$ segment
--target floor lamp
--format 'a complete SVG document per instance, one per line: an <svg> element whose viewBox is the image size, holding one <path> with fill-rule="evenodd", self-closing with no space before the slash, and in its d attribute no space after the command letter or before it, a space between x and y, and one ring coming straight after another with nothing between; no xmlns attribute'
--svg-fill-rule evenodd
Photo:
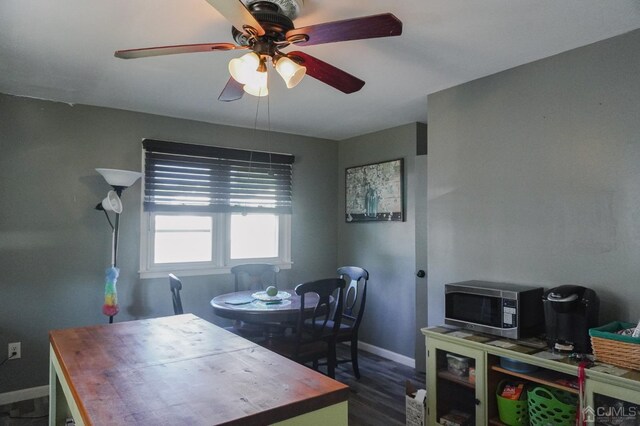
<svg viewBox="0 0 640 426"><path fill-rule="evenodd" d="M112 186L113 190L109 191L107 195L102 202L97 205L95 209L104 211L106 217L112 229L112 238L111 267L107 269L106 275L105 292L105 301L102 310L105 315L109 316L109 323L113 323L113 317L119 312L119 308L117 298L116 283L119 273L117 266L117 257L120 217L123 210L121 199L122 192L127 188L134 184L143 174L138 172L123 170L100 168L96 168L96 171L102 175L107 183ZM115 221L112 223L108 213L110 211L115 214Z"/></svg>

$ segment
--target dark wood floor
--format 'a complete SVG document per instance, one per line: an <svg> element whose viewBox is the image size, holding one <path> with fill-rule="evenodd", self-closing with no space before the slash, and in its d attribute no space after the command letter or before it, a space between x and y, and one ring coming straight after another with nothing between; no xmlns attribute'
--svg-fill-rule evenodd
<svg viewBox="0 0 640 426"><path fill-rule="evenodd" d="M414 369L361 350L359 354L359 366L361 377L358 381L355 377L350 363L339 364L335 379L350 386L349 409L349 426L378 426L405 425L405 383L408 379L419 388L425 388L425 375L416 373ZM339 344L338 357L347 357L349 352L348 346Z"/></svg>

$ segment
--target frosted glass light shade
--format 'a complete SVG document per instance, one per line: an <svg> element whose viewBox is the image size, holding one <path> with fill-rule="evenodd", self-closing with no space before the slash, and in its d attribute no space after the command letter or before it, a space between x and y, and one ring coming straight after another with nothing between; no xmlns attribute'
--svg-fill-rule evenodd
<svg viewBox="0 0 640 426"><path fill-rule="evenodd" d="M268 88L267 71L263 72L256 72L251 80L243 86L245 92L254 96L262 97L268 95Z"/></svg>
<svg viewBox="0 0 640 426"><path fill-rule="evenodd" d="M287 57L281 57L277 62L275 67L277 71L286 83L287 88L293 88L302 80L306 73L306 67L300 65Z"/></svg>
<svg viewBox="0 0 640 426"><path fill-rule="evenodd" d="M265 88L265 90L267 86L268 76L266 71L262 72L254 72L250 77L244 84L247 85L259 88Z"/></svg>
<svg viewBox="0 0 640 426"><path fill-rule="evenodd" d="M263 97L268 95L268 88L266 85L262 86L246 85L244 85L244 91L249 94L255 96L259 97Z"/></svg>
<svg viewBox="0 0 640 426"><path fill-rule="evenodd" d="M235 58L230 61L228 66L231 76L238 82L242 84L249 84L255 76L260 65L260 56L254 52L250 52L239 58Z"/></svg>
<svg viewBox="0 0 640 426"><path fill-rule="evenodd" d="M109 185L114 186L122 187L126 188L134 184L142 175L142 173L138 172L124 170L101 168L94 169L103 176L106 181Z"/></svg>

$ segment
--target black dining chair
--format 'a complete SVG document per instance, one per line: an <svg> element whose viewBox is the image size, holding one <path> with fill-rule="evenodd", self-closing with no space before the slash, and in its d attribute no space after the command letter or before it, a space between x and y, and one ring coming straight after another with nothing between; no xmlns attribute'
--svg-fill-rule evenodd
<svg viewBox="0 0 640 426"><path fill-rule="evenodd" d="M174 313L176 315L180 315L184 313L181 300L180 292L182 289L182 285L181 281L178 277L173 274L169 274L170 290L172 294L172 298Z"/></svg>
<svg viewBox="0 0 640 426"><path fill-rule="evenodd" d="M300 307L294 331L291 335L271 338L264 344L269 349L302 364L312 362L314 367L317 371L320 359L327 359L327 375L335 379L336 353L336 337L339 330L341 317L332 320L332 297L334 295L335 309L342 310L344 297L343 290L346 284L342 278L330 278L298 284L295 289L295 293L300 296ZM305 308L305 297L311 293L316 293L319 297L317 303L310 314Z"/></svg>
<svg viewBox="0 0 640 426"><path fill-rule="evenodd" d="M263 290L268 286L277 286L277 276L280 270L280 268L276 265L264 263L256 263L252 264L242 264L231 267L231 272L234 276L234 284L235 292L246 290Z"/></svg>
<svg viewBox="0 0 640 426"><path fill-rule="evenodd" d="M350 359L342 359L337 361L337 363L351 362L355 376L359 379L360 375L358 364L358 331L361 323L365 308L367 284L369 277L368 271L363 268L354 266L345 266L337 269L337 274L349 284L345 292L345 298L342 312L336 309L334 319L341 317L339 329L336 339L337 342L350 342L350 349L351 355Z"/></svg>

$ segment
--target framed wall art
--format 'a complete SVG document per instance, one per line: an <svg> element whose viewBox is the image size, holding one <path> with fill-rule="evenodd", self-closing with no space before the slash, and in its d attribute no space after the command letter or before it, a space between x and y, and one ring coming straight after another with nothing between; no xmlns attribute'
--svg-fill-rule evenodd
<svg viewBox="0 0 640 426"><path fill-rule="evenodd" d="M387 221L404 221L404 213L403 185L404 175L403 158L395 160L347 168L345 172L345 193L346 201L345 216L346 222Z"/></svg>

